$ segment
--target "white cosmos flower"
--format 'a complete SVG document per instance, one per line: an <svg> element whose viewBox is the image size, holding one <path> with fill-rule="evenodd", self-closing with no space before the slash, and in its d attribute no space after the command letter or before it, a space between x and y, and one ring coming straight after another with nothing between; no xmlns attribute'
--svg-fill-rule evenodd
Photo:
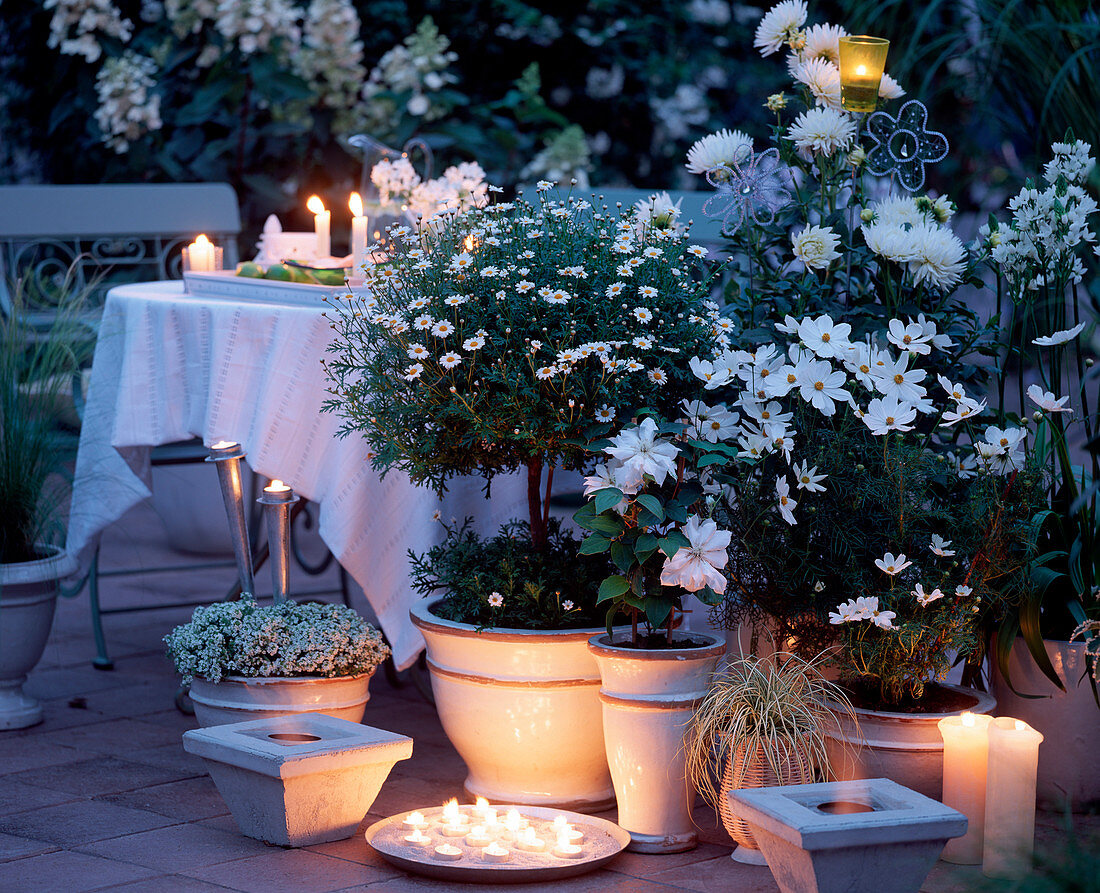
<svg viewBox="0 0 1100 893"><path fill-rule="evenodd" d="M846 355L850 347L848 339L852 327L846 323L835 324L828 314L812 319L808 318L801 321L798 327L798 339L819 357L827 358L842 357Z"/></svg>
<svg viewBox="0 0 1100 893"><path fill-rule="evenodd" d="M907 560L905 553L900 553L896 556L887 551L881 559L875 559L874 564L881 570L888 575L893 576L899 573L903 570L911 566L912 562Z"/></svg>
<svg viewBox="0 0 1100 893"><path fill-rule="evenodd" d="M658 437L658 425L650 418L646 418L638 427L624 430L612 440L613 445L603 450L622 464L624 480L641 482L644 475L649 474L659 486L663 483L667 475L675 475L678 450L673 444Z"/></svg>
<svg viewBox="0 0 1100 893"><path fill-rule="evenodd" d="M847 150L856 136L856 128L849 115L829 107L816 107L801 113L788 130L788 137L795 142L803 157L808 158L814 155L829 157L839 150Z"/></svg>
<svg viewBox="0 0 1100 893"><path fill-rule="evenodd" d="M681 404L688 415L688 433L698 439L713 443L727 440L738 432L738 414L729 411L721 404L711 407L700 401L685 401Z"/></svg>
<svg viewBox="0 0 1100 893"><path fill-rule="evenodd" d="M957 402L966 399L967 395L964 386L960 383L954 383L941 374L937 376L937 381L952 400Z"/></svg>
<svg viewBox="0 0 1100 893"><path fill-rule="evenodd" d="M1027 390L1028 398L1046 412L1050 413L1073 412L1072 408L1064 405L1069 398L1067 395L1057 399L1053 392L1044 392L1037 384L1031 384Z"/></svg>
<svg viewBox="0 0 1100 893"><path fill-rule="evenodd" d="M732 377L732 372L727 368L717 368L713 362L694 357L689 360L689 367L694 376L704 383L704 389L709 390L719 387L729 382Z"/></svg>
<svg viewBox="0 0 1100 893"><path fill-rule="evenodd" d="M1081 323L1068 330L1059 331L1047 336L1040 336L1032 340L1032 343L1039 346L1053 346L1065 343L1077 337L1085 327L1085 323Z"/></svg>
<svg viewBox="0 0 1100 893"><path fill-rule="evenodd" d="M937 290L948 290L959 283L966 268L966 249L962 242L948 229L932 224L923 224L913 228L909 233L913 243L913 255L909 263L909 271L916 285L926 285Z"/></svg>
<svg viewBox="0 0 1100 893"><path fill-rule="evenodd" d="M926 335L923 327L911 320L907 325L900 320L895 318L890 321L888 329L887 340L900 349L914 354L927 355L931 353L930 339L932 335Z"/></svg>
<svg viewBox="0 0 1100 893"><path fill-rule="evenodd" d="M939 588L935 588L932 592L925 592L921 583L917 583L912 593L917 599L919 604L924 607L943 597L943 593Z"/></svg>
<svg viewBox="0 0 1100 893"><path fill-rule="evenodd" d="M805 0L783 0L765 14L758 25L754 37L754 45L764 57L777 53L807 20L807 5Z"/></svg>
<svg viewBox="0 0 1100 893"><path fill-rule="evenodd" d="M881 78L879 88L879 97L886 99L896 99L906 95L906 91L899 85L897 81L888 74L884 73Z"/></svg>
<svg viewBox="0 0 1100 893"><path fill-rule="evenodd" d="M839 110L842 109L840 73L838 65L821 57L804 61L797 65L793 73L795 80L807 86L815 99L817 106Z"/></svg>
<svg viewBox="0 0 1100 893"><path fill-rule="evenodd" d="M835 401L851 402L851 395L843 388L846 378L843 371L833 369L829 362L821 360L807 362L798 376L798 383L802 399L808 402L826 416L835 415Z"/></svg>
<svg viewBox="0 0 1100 893"><path fill-rule="evenodd" d="M798 503L790 497L790 491L789 484L785 478L776 478L776 492L778 499L776 507L781 516L789 525L793 526L798 524L792 511L797 507Z"/></svg>
<svg viewBox="0 0 1100 893"><path fill-rule="evenodd" d="M794 466L794 471L797 483L797 489L803 489L809 492L824 492L826 488L819 483L826 479L826 475L817 473L817 466L808 469L808 462L803 462Z"/></svg>
<svg viewBox="0 0 1100 893"><path fill-rule="evenodd" d="M939 535L933 533L929 549L935 554L942 557L950 557L956 554L955 550L950 550L951 540L945 540Z"/></svg>
<svg viewBox="0 0 1100 893"><path fill-rule="evenodd" d="M955 597L964 598L968 596L973 592L972 588L963 584L961 584L955 587Z"/></svg>
<svg viewBox="0 0 1100 893"><path fill-rule="evenodd" d="M917 324L921 326L925 334L930 340L932 347L939 350L944 350L955 345L949 334L939 333L935 320L927 319L924 313L918 313Z"/></svg>
<svg viewBox="0 0 1100 893"><path fill-rule="evenodd" d="M794 255L804 263L807 268L815 270L826 270L833 261L840 257L840 253L836 250L840 243L840 239L831 228L814 225L809 225L791 239Z"/></svg>
<svg viewBox="0 0 1100 893"><path fill-rule="evenodd" d="M729 167L743 163L751 156L753 149L753 139L741 131L724 129L700 139L689 149L686 167L690 173L703 174L722 166Z"/></svg>
<svg viewBox="0 0 1100 893"><path fill-rule="evenodd" d="M882 436L893 430L902 431L910 431L914 426L910 423L915 420L917 412L915 408L909 404L899 401L894 395L870 400L867 408L862 415L862 420L874 436Z"/></svg>
<svg viewBox="0 0 1100 893"><path fill-rule="evenodd" d="M870 614L869 619L873 622L875 626L884 629L892 629L892 620L896 617L896 613L891 611L880 610L877 598L873 597L868 601L873 601L874 605L870 610Z"/></svg>
<svg viewBox="0 0 1100 893"><path fill-rule="evenodd" d="M954 409L945 411L942 416L941 427L949 427L959 422L981 414L987 406L984 398L981 402L965 396L962 400L958 401Z"/></svg>
<svg viewBox="0 0 1100 893"><path fill-rule="evenodd" d="M688 540L690 545L679 549L671 558L666 558L661 574L660 583L666 586L679 586L693 593L707 586L719 594L724 593L727 579L719 572L728 562L727 548L731 540L731 532L719 529L713 520L703 520L697 515L692 515L681 531Z"/></svg>
<svg viewBox="0 0 1100 893"><path fill-rule="evenodd" d="M978 442L975 446L983 457L991 461L990 466L996 474L1004 474L1022 467L1024 459L1023 445L1028 433L1024 428L1001 428L994 426L989 426L984 433L984 442Z"/></svg>
<svg viewBox="0 0 1100 893"><path fill-rule="evenodd" d="M918 383L925 379L927 372L921 369L907 369L908 355L903 353L899 358L872 371L876 389L885 396L895 398L900 402L915 406L921 403L927 396L927 390Z"/></svg>

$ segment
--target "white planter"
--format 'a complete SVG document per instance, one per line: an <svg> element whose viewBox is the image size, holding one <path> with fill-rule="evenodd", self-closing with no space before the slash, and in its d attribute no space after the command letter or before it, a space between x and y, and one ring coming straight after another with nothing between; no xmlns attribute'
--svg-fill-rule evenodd
<svg viewBox="0 0 1100 893"><path fill-rule="evenodd" d="M691 815L694 796L687 779L683 743L696 702L705 695L708 679L725 651L725 642L713 636L692 632L691 638L706 640L706 646L645 650L610 644L606 635L592 637L587 644L598 663L601 675L600 699L602 704L606 752L618 802L618 824L631 835L631 850L646 853L673 853L695 848L698 836Z"/></svg>
<svg viewBox="0 0 1100 893"><path fill-rule="evenodd" d="M308 713L319 713L357 723L362 720L369 697L368 686L373 672L352 676L327 677L250 677L230 676L215 684L200 677L194 679L190 688L190 696L195 708L195 715L201 726L208 727L257 719Z"/></svg>
<svg viewBox="0 0 1100 893"><path fill-rule="evenodd" d="M1058 690L1035 664L1023 640L1018 637L1010 653L1009 674L1016 689L1024 694L1043 695L1039 698L1024 698L1016 696L996 671L993 688L1002 714L1023 720L1045 736L1039 751L1037 795L1039 804L1061 812L1068 801L1073 810L1083 812L1100 801L1100 773L1096 766L1096 749L1100 736L1100 712L1086 677L1085 644L1044 639L1046 652L1066 688L1065 692Z"/></svg>
<svg viewBox="0 0 1100 893"><path fill-rule="evenodd" d="M408 737L313 713L296 716L275 717L184 732L184 750L202 758L243 834L277 845L300 847L353 836L395 763L412 756L413 741Z"/></svg>
<svg viewBox="0 0 1100 893"><path fill-rule="evenodd" d="M598 691L601 677L586 644L596 630L538 631L487 629L480 632L473 625L449 621L432 614L427 600L416 603L409 613L427 643L427 659L437 711L446 734L468 768L465 790L469 797L484 796L492 802L553 807L584 812L599 812L613 804L614 794L604 752L603 728Z"/></svg>
<svg viewBox="0 0 1100 893"><path fill-rule="evenodd" d="M77 564L74 558L54 547L43 547L43 552L50 552L49 557L34 561L0 565L0 730L20 729L42 722L41 704L23 692L22 687L29 673L41 658L51 629L59 588L58 580L76 571Z"/></svg>
<svg viewBox="0 0 1100 893"><path fill-rule="evenodd" d="M968 704L953 711L938 713L899 713L853 708L859 724L857 729L843 711L838 711L839 729L825 735L832 770L839 780L886 778L934 800L942 798L943 740L938 727L938 720L965 712L990 714L998 704L990 693L954 685L940 684L945 688L965 696Z"/></svg>

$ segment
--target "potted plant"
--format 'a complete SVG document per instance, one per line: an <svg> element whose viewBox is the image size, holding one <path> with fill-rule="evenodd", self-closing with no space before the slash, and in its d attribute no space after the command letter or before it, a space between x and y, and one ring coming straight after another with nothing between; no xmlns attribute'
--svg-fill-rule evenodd
<svg viewBox="0 0 1100 893"><path fill-rule="evenodd" d="M793 653L777 652L767 658L744 654L712 675L706 694L695 708L687 748L688 779L708 804L717 810L728 833L737 845L731 858L751 864L766 864L748 824L732 811L729 792L748 788L805 784L832 779L826 734L839 728L841 714L855 721L843 689L821 676L822 657L809 661Z"/></svg>
<svg viewBox="0 0 1100 893"><path fill-rule="evenodd" d="M706 250L689 243L670 209L618 212L575 197L558 198L540 181L534 202L523 198L432 218L430 226L390 228L391 257L368 270L368 293L334 298L330 409L344 416L343 431L366 437L381 470L397 469L441 491L455 475L480 474L489 482L500 473L519 471L526 476L528 516L485 540L459 525L450 527L443 547L430 551L413 566L417 588L442 596L415 606L412 618L425 637L436 702L445 731L469 767L466 791L498 801L598 810L612 801L597 695L599 675L585 644L599 623L594 582L606 574L602 556L582 557L578 539L551 523L550 497L555 469L583 469L589 430L646 406L673 407L694 385L677 356L714 350L713 311L701 303L709 288L698 262Z"/></svg>
<svg viewBox="0 0 1100 893"><path fill-rule="evenodd" d="M1085 190L1095 163L1089 145L1069 138L1054 145L1040 185L1030 182L1008 203L1013 217L1006 224L992 219L982 232L982 255L996 276L998 291L1006 306L996 384L1000 414L1007 419L1030 412L1036 427L1033 455L1048 476L1045 497L1033 520L1039 533L1036 557L1028 568L1034 584L995 628L995 691L1005 711L1024 720L1043 733L1047 742L1039 755L1038 798L1051 807L1083 809L1100 800L1100 780L1088 766L1100 724L1096 663L1089 650L1100 614L1100 530L1098 428L1096 349L1090 341L1090 308L1081 281L1089 265L1095 270L1089 219L1096 211L1096 201ZM1080 641L1071 641L1076 628Z"/></svg>
<svg viewBox="0 0 1100 893"><path fill-rule="evenodd" d="M63 551L64 466L75 455L75 439L58 424L57 410L71 395L95 341L77 316L84 301L73 293L71 277L60 288L66 298L42 325L36 325L26 306L23 280L15 286L11 310L0 322L0 730L24 728L42 721L42 707L22 691L23 682L41 657L50 632L61 579L76 570L76 560Z"/></svg>
<svg viewBox="0 0 1100 893"><path fill-rule="evenodd" d="M204 727L313 711L360 723L369 697L368 684L375 670L391 653L382 636L356 612L341 605L296 602L290 599L262 607L247 595L240 599L196 608L190 621L175 628L165 639L169 655L189 689L199 724Z"/></svg>

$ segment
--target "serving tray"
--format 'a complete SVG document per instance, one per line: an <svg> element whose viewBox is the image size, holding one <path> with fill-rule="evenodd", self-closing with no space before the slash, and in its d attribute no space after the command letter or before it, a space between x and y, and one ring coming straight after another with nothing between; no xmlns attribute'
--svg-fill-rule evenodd
<svg viewBox="0 0 1100 893"><path fill-rule="evenodd" d="M346 293L346 287L281 281L239 276L233 271L185 272L183 276L187 294L204 297L220 297L238 300L299 304L315 306L323 304L325 298L336 292Z"/></svg>

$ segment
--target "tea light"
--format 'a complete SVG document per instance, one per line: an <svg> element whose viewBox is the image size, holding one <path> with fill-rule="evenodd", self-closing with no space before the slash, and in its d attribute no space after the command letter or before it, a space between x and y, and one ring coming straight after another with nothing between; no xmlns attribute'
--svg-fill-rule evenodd
<svg viewBox="0 0 1100 893"><path fill-rule="evenodd" d="M859 113L873 112L877 105L881 80L889 47L889 40L863 35L848 35L839 38L839 62L842 104L847 111Z"/></svg>
<svg viewBox="0 0 1100 893"><path fill-rule="evenodd" d="M429 824L422 812L418 811L414 811L404 818L403 823L406 827L414 829L418 831L422 831L427 829Z"/></svg>
<svg viewBox="0 0 1100 893"><path fill-rule="evenodd" d="M527 827L528 823L520 814L517 809L513 808L508 810L502 823L506 829L514 834L522 829Z"/></svg>
<svg viewBox="0 0 1100 893"><path fill-rule="evenodd" d="M488 862L497 863L507 862L510 856L510 851L505 847L494 841L487 846L482 852L483 859Z"/></svg>
<svg viewBox="0 0 1100 893"><path fill-rule="evenodd" d="M328 258L331 254L331 238L330 234L331 212L327 210L319 196L313 194L307 202L307 209L315 215L316 251L318 258Z"/></svg>
<svg viewBox="0 0 1100 893"><path fill-rule="evenodd" d="M455 838L465 837L472 830L465 824L448 824L441 827L440 832L444 837Z"/></svg>
<svg viewBox="0 0 1100 893"><path fill-rule="evenodd" d="M431 838L419 829L415 829L411 834L404 837L404 841L408 844L417 847L426 848L431 845Z"/></svg>
<svg viewBox="0 0 1100 893"><path fill-rule="evenodd" d="M485 847L491 844L492 840L489 836L487 830L484 826L478 825L470 829L469 833L465 836L465 842L469 847L480 848Z"/></svg>
<svg viewBox="0 0 1100 893"><path fill-rule="evenodd" d="M567 821L564 815L556 816L552 824L552 830L558 839L564 839L568 842L574 844L578 843L583 839L584 834Z"/></svg>
<svg viewBox="0 0 1100 893"><path fill-rule="evenodd" d="M517 849L528 852L543 852L546 848L546 842L537 836L534 828L529 827L520 831L515 844Z"/></svg>
<svg viewBox="0 0 1100 893"><path fill-rule="evenodd" d="M448 844L443 844L435 847L434 852L435 858L442 861L457 861L462 858L463 852L461 848Z"/></svg>
<svg viewBox="0 0 1100 893"><path fill-rule="evenodd" d="M473 816L480 822L484 824L490 824L495 821L495 810L491 810L488 800L484 797L478 796L473 809ZM489 815L492 811L492 819L490 820Z"/></svg>
<svg viewBox="0 0 1100 893"><path fill-rule="evenodd" d="M456 798L452 798L444 804L441 815L442 823L446 826L466 826L469 822L469 817L462 812L459 806Z"/></svg>
<svg viewBox="0 0 1100 893"><path fill-rule="evenodd" d="M571 843L569 837L569 832L563 828L558 834L556 845L553 850L553 854L561 858L571 859L580 858L583 852L582 848L578 845Z"/></svg>

